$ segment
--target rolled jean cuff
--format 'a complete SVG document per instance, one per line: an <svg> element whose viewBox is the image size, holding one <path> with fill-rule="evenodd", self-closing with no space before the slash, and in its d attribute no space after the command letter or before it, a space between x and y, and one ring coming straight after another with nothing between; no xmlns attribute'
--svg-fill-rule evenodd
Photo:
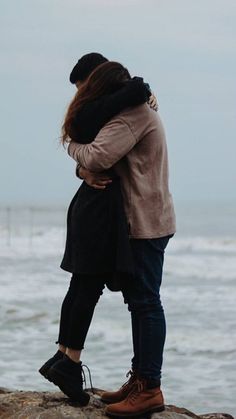
<svg viewBox="0 0 236 419"><path fill-rule="evenodd" d="M58 344L70 349L75 350L76 350L80 351L84 349L84 346L79 345L80 347L78 348L73 347L65 343L59 342L61 341L56 341L55 344ZM77 344L76 346L78 346Z"/></svg>
<svg viewBox="0 0 236 419"><path fill-rule="evenodd" d="M159 378L160 379L155 379L149 376L145 376L143 375L139 377L142 378L146 380L147 382L147 389L152 389L158 387L160 387L161 383L161 379Z"/></svg>

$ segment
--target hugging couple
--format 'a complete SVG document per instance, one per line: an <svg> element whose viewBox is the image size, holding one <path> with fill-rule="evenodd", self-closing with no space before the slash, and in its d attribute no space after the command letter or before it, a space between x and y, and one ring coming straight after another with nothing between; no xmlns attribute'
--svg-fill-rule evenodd
<svg viewBox="0 0 236 419"><path fill-rule="evenodd" d="M101 400L108 405L105 411L108 416L129 417L164 410L164 401L161 389L161 371L166 330L165 318L160 296L165 247L175 232L175 217L172 199L168 185L168 159L165 135L155 100L148 85L139 77L131 77L127 69L119 63L109 61L99 53L89 53L80 58L70 74L70 81L77 86L77 91L68 108L62 129L62 144L68 147L68 153L77 163L76 173L83 181L69 206L67 217L67 234L65 250L61 268L72 273L70 284L62 304L58 340L58 351L38 370L44 377L55 384L72 400L84 405L89 403L89 395L83 388L83 370L80 358L96 305L106 285L111 291L121 291L131 314L133 353L128 381L116 391L102 393Z"/></svg>

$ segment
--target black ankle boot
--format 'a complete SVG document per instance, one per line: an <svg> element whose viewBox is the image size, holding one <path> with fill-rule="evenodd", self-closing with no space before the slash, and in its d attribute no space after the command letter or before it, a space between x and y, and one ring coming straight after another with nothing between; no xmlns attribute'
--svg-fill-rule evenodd
<svg viewBox="0 0 236 419"><path fill-rule="evenodd" d="M63 358L64 354L64 353L59 350L54 354L54 356L44 363L42 367L38 370L40 374L44 376L44 377L50 381L52 381L51 380L48 375L48 371L53 364L59 360Z"/></svg>
<svg viewBox="0 0 236 419"><path fill-rule="evenodd" d="M82 364L81 362L77 363L72 360L66 355L62 359L58 361L49 369L48 374L52 382L59 387L61 391L65 394L73 401L79 402L80 404L84 406L88 404L90 398L89 394L83 391Z"/></svg>

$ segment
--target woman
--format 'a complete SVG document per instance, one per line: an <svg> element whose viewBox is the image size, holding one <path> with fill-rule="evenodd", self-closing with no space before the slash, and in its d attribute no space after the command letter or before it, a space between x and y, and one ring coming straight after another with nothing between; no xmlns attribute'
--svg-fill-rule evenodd
<svg viewBox="0 0 236 419"><path fill-rule="evenodd" d="M124 213L119 179L112 169L107 173L112 179L112 183L103 192L95 191L84 182L72 201L68 212L66 248L61 267L67 271L86 274L109 273L109 287L114 289L114 280L118 272L132 274L132 258L130 252L126 217ZM144 84L142 79L136 78L132 80L127 70L118 63L107 62L97 68L94 75L85 84L81 86L75 98L70 105L63 128L63 141L66 142L68 138L83 143L91 142L106 122L126 107L143 103L147 100L151 93Z"/></svg>
<svg viewBox="0 0 236 419"><path fill-rule="evenodd" d="M83 404L87 404L89 400L89 395L82 390L82 372L79 352L83 349L85 340L92 318L95 306L106 284L112 289L118 289L117 280L132 280L132 256L130 250L127 223L124 211L119 179L111 169L109 175L113 180L104 190L96 190L83 183L74 197L68 210L66 247L61 267L69 272L73 273L69 289L62 305L58 343L59 351L41 367L39 372L60 387L61 390L71 398ZM70 138L81 143L88 143L92 141L104 124L126 107L138 105L146 102L151 93L141 79L131 79L129 72L120 63L108 62L99 66L80 87L68 110L63 127L63 144Z"/></svg>

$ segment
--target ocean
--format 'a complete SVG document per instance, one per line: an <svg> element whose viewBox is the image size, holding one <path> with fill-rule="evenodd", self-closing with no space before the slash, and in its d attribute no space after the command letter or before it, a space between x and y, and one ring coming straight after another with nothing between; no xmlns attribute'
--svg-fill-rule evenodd
<svg viewBox="0 0 236 419"><path fill-rule="evenodd" d="M209 206L196 204L180 205L176 207L178 231L167 247L161 295L167 322L167 336L164 355L162 386L166 403L184 407L197 413L216 412L224 412L236 415L236 225L236 205L213 205ZM2 208L0 210L0 334L0 378L0 386L13 389L32 390L55 390L54 386L38 374L38 368L55 352L61 303L68 287L70 275L59 268L64 249L65 235L66 209L58 208ZM96 308L93 322L88 335L82 360L91 370L94 388L115 389L126 381L125 373L129 370L132 353L130 315L120 293L115 293L105 290Z"/></svg>

